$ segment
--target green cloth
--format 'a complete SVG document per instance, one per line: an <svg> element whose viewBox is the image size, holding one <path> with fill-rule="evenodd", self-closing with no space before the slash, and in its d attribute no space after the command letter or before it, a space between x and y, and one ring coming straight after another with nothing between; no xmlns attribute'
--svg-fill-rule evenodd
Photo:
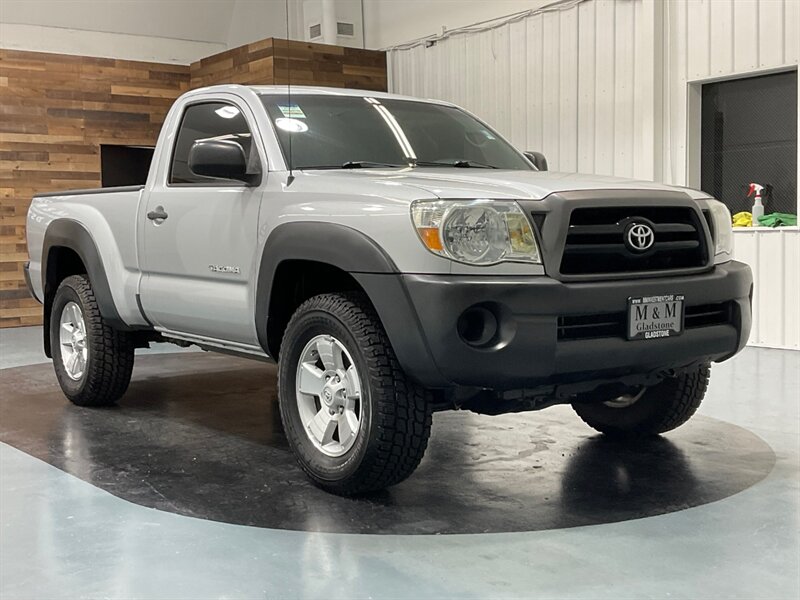
<svg viewBox="0 0 800 600"><path fill-rule="evenodd" d="M785 213L776 213L765 214L757 219L760 225L768 227L793 226L797 226L797 215Z"/></svg>

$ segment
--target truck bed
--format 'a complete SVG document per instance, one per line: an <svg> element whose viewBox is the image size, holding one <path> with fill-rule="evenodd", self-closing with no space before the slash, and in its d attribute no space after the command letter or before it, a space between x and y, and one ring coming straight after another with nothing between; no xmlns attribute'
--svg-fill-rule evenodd
<svg viewBox="0 0 800 600"><path fill-rule="evenodd" d="M38 193L33 196L33 198L59 197L62 196L87 195L123 192L138 192L144 189L145 185L134 185L130 186L119 186L99 188L94 188L80 189L57 191Z"/></svg>
<svg viewBox="0 0 800 600"><path fill-rule="evenodd" d="M109 284L109 292L123 321L136 326L142 318L134 300L138 290L139 264L136 248L137 210L145 186L135 185L47 192L34 195L29 210L26 230L30 260L27 269L33 295L39 299L44 299L44 283L42 279L45 232L51 231L51 243L59 244L78 243L75 236L83 232L86 249L92 247L98 255L102 252L102 266ZM83 256L84 265L90 259Z"/></svg>

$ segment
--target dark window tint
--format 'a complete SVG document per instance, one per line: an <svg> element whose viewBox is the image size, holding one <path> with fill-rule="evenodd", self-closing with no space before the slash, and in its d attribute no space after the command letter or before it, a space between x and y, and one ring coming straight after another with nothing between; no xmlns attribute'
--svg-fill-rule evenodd
<svg viewBox="0 0 800 600"><path fill-rule="evenodd" d="M702 154L701 163L702 189L725 203L733 213L752 210L753 198L747 199L749 182L771 187L771 192L765 199L765 213L778 212L795 213L797 209L797 71L705 84L702 90Z"/></svg>
<svg viewBox="0 0 800 600"><path fill-rule="evenodd" d="M189 170L188 163L189 152L194 142L199 140L218 139L235 141L241 145L250 162L257 160L257 155L246 120L236 106L225 103L214 102L188 106L184 113L174 149L169 183L212 183L216 179L196 175Z"/></svg>
<svg viewBox="0 0 800 600"><path fill-rule="evenodd" d="M270 117L274 122L280 143L288 162L290 136L293 168L340 168L344 163L360 161L405 166L414 159L424 164L439 163L441 167L452 167L454 162L468 161L505 169L533 170L531 165L504 140L477 120L457 108L422 102L332 95L293 95L290 103L286 96L264 95L262 100Z"/></svg>

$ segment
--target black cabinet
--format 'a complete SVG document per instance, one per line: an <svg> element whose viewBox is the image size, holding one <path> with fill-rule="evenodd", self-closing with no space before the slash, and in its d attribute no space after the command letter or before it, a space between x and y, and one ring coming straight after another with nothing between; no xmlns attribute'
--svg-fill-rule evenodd
<svg viewBox="0 0 800 600"><path fill-rule="evenodd" d="M752 182L771 187L771 193L765 200L765 213L778 212L797 213L797 142L798 138L797 71L792 71L704 84L702 88L702 123L701 188L725 203L733 213L752 210L753 198L747 199L748 184Z"/></svg>

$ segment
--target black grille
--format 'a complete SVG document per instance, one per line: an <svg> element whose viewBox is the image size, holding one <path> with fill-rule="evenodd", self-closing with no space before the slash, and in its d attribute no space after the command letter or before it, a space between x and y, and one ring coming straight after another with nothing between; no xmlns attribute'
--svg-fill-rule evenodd
<svg viewBox="0 0 800 600"><path fill-rule="evenodd" d="M598 314L562 316L558 318L558 329L557 336L558 340L563 341L604 338L626 338L626 322L627 314L623 312ZM717 325L722 325L730 323L732 319L732 302L692 306L686 306L684 313L684 330L688 330Z"/></svg>
<svg viewBox="0 0 800 600"><path fill-rule="evenodd" d="M661 271L689 270L702 267L707 263L707 251L704 230L698 213L689 207L673 207L652 206L648 207L620 207L580 208L572 212L560 269L561 275L591 275ZM632 251L625 243L625 232L633 223L642 223L650 226L654 232L654 243L648 250L641 252Z"/></svg>

